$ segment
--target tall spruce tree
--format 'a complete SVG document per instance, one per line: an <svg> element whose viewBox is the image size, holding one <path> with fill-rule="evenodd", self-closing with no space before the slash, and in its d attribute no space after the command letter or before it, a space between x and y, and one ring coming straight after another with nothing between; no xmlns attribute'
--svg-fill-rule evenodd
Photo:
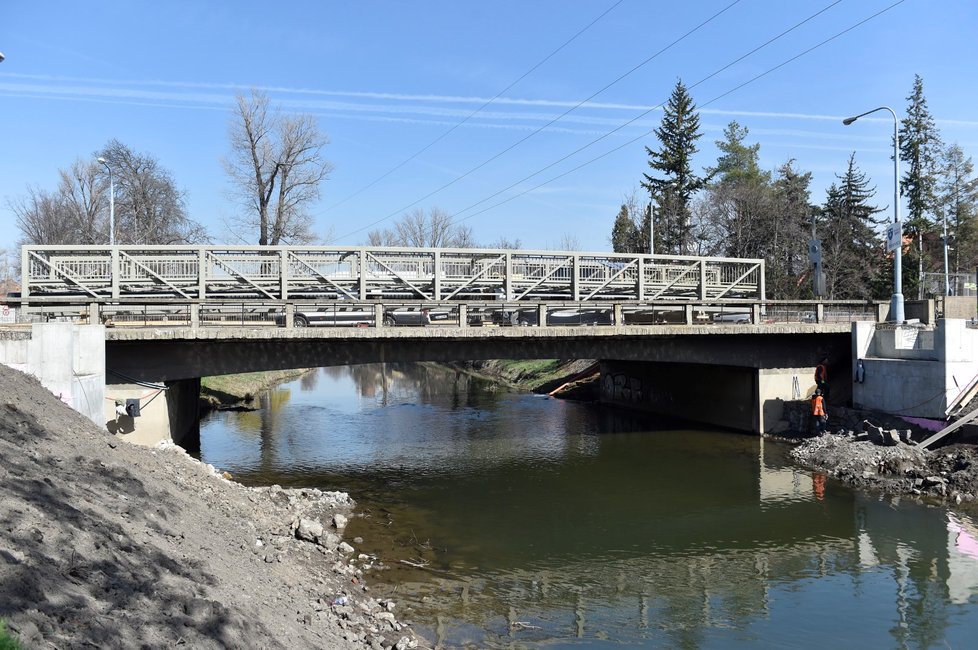
<svg viewBox="0 0 978 650"><path fill-rule="evenodd" d="M802 283L809 268L806 245L810 228L815 215L815 208L811 204L809 187L812 179L812 173L798 171L792 158L778 169L774 185L775 217L771 234L771 254L767 267L768 278L767 286L772 297L783 299L796 299L806 295L811 285Z"/></svg>
<svg viewBox="0 0 978 650"><path fill-rule="evenodd" d="M900 142L900 157L905 165L905 171L901 180L901 195L906 197L908 210L904 231L916 240L915 260L905 267L905 287L908 294L923 298L922 272L930 265L925 258L924 234L931 229L936 219L934 213L938 191L938 179L939 163L942 147L939 131L928 108L921 76L915 75L913 88L908 98L907 116L903 119L899 130Z"/></svg>
<svg viewBox="0 0 978 650"><path fill-rule="evenodd" d="M643 174L642 187L649 191L651 198L656 205L656 248L658 252L682 254L688 253L693 243L691 216L691 204L694 194L704 187L705 179L695 174L692 167L692 160L697 151L696 141L701 137L699 117L692 99L683 83L679 79L665 107L661 125L653 131L660 144L657 150L646 147L651 174Z"/></svg>
<svg viewBox="0 0 978 650"><path fill-rule="evenodd" d="M937 199L939 215L946 220L949 238L949 266L951 271L957 273L973 270L978 262L978 178L973 177L974 167L971 157L967 157L960 145L952 144L944 150L941 162L941 171Z"/></svg>
<svg viewBox="0 0 978 650"><path fill-rule="evenodd" d="M882 222L873 216L882 210L868 203L875 194L875 188L871 187L865 174L856 167L854 152L849 159L846 174L837 177L840 183L833 183L827 191L827 197L820 216L818 238L822 240L823 259L826 281L826 292L829 299L868 299L872 297L874 277L882 265L883 248L875 227Z"/></svg>
<svg viewBox="0 0 978 650"><path fill-rule="evenodd" d="M627 204L622 204L619 213L615 220L612 232L611 241L614 253L634 253L638 252L638 228Z"/></svg>

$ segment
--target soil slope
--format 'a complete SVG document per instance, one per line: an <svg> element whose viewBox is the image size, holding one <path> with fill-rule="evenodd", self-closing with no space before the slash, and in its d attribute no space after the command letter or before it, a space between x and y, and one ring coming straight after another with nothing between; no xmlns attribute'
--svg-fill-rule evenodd
<svg viewBox="0 0 978 650"><path fill-rule="evenodd" d="M418 647L418 640L393 617L394 603L371 599L361 575L375 560L357 553L339 538L353 504L344 493L243 487L170 445L152 449L133 446L103 431L56 399L32 378L0 365L0 594L0 617L25 648L346 648Z"/></svg>

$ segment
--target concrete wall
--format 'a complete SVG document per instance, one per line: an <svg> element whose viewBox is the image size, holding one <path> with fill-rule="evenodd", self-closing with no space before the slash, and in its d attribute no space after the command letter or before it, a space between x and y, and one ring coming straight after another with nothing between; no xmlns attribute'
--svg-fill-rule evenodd
<svg viewBox="0 0 978 650"><path fill-rule="evenodd" d="M105 328L101 325L75 325L70 322L33 323L29 336L13 335L0 339L0 362L11 367L34 376L49 390L64 402L96 423L102 424L105 372Z"/></svg>
<svg viewBox="0 0 978 650"><path fill-rule="evenodd" d="M853 329L853 378L860 360L865 368L863 383L853 383L853 404L858 408L867 408L900 415L940 419L945 419L947 407L978 373L978 330L967 327L967 321L958 319L939 319L936 327L923 330L911 327L901 327L878 329L873 323L855 323Z"/></svg>
<svg viewBox="0 0 978 650"><path fill-rule="evenodd" d="M946 319L962 319L969 320L978 317L978 297L974 296L950 296L936 298L939 303L938 310Z"/></svg>
<svg viewBox="0 0 978 650"><path fill-rule="evenodd" d="M167 439L190 449L199 448L199 405L200 379L165 382L157 388L133 383L111 383L105 386L106 398L101 422L109 432L116 434L135 444L150 446ZM121 400L124 404L131 399L139 400L139 417L124 416L115 417L115 400Z"/></svg>

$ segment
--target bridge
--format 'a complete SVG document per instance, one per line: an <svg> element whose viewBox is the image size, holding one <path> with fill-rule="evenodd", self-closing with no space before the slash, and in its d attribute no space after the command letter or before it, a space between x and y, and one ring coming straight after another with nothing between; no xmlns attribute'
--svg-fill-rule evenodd
<svg viewBox="0 0 978 650"><path fill-rule="evenodd" d="M169 247L91 247L25 246L22 250L22 295L7 302L19 309L18 320L35 323L32 336L69 359L100 341L104 395L137 401L142 413L128 424L137 435L181 437L194 427L200 377L240 372L374 362L549 358L601 359L602 400L752 432L768 431L779 420L782 401L806 397L816 357L829 352L848 375L852 321L879 319L876 303L785 302L765 300L763 260L624 254L474 249L183 246ZM63 326L97 333L81 335Z"/></svg>

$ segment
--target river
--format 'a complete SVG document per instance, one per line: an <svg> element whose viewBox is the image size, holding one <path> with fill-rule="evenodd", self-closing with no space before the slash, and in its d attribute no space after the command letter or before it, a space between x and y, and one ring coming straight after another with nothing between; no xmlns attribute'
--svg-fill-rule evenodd
<svg viewBox="0 0 978 650"><path fill-rule="evenodd" d="M727 432L688 429L599 407L510 391L483 380L429 365L388 365L321 369L266 393L257 412L215 412L201 424L201 458L249 485L311 486L349 492L359 507L344 536L362 553L376 556L386 568L369 571L371 594L395 599L399 618L442 647L489 648L758 647L972 648L978 631L978 528L974 516L910 500L859 492L790 465L784 445Z"/></svg>

